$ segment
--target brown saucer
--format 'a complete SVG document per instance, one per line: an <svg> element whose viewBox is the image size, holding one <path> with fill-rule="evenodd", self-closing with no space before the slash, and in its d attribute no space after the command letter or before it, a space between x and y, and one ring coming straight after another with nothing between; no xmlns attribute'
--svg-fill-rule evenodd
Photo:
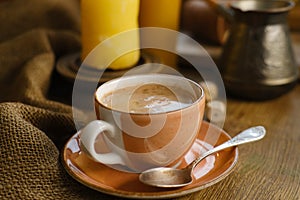
<svg viewBox="0 0 300 200"><path fill-rule="evenodd" d="M200 190L210 186L220 181L229 175L232 171L238 160L238 151L237 147L225 150L208 157L195 168L194 173L195 181L190 185L185 187L174 189L158 188L145 185L138 180L138 174L119 171L115 170L100 163L95 162L87 157L85 153L80 150L79 144L78 133L76 133L66 144L62 153L62 158L63 164L68 173L75 179L81 183L100 192L116 196L129 198L150 199L157 199L177 197L189 194ZM202 152L224 142L225 141L231 138L226 132L207 122L203 122L202 126L197 139L190 151L182 158L182 162L180 168L185 166L189 163Z"/></svg>

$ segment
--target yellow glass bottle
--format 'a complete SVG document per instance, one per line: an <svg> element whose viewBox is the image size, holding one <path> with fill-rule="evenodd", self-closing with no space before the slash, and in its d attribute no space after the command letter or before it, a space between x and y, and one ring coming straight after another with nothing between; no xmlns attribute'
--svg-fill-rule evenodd
<svg viewBox="0 0 300 200"><path fill-rule="evenodd" d="M89 53L100 43L109 38L125 31L137 29L134 31L130 31L130 34L126 34L126 40L110 43L108 52L103 52L103 56L114 57L117 55L108 55L110 53L118 52L119 48L125 48L121 45L130 45L129 49L137 49L115 59L109 66L102 66L101 63L94 67L101 69L108 68L116 70L123 69L131 67L137 63L140 57L139 46L138 20L139 10L139 0L81 0L82 40L82 47L81 60L84 60ZM96 56L101 56L101 51L100 53Z"/></svg>
<svg viewBox="0 0 300 200"><path fill-rule="evenodd" d="M157 27L170 29L174 30L178 30L179 28L181 5L181 0L140 0L140 12L139 21L140 27ZM162 50L154 49L145 50L159 57L163 63L172 67L176 66L176 57L177 57L174 53L170 53ZM163 39L165 43L164 47L175 52L177 39L176 37L175 39L173 33L169 38L167 33ZM145 37L141 38L142 42L150 39L154 37L146 34Z"/></svg>

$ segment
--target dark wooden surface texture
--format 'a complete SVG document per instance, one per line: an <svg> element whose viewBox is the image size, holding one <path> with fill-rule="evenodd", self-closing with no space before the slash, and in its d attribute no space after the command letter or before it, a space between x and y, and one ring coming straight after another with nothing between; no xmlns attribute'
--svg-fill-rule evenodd
<svg viewBox="0 0 300 200"><path fill-rule="evenodd" d="M227 106L227 115L224 128L232 137L239 131L254 125L264 125L268 133L263 140L253 143L243 145L239 147L239 159L235 170L226 178L220 182L210 187L193 194L179 199L261 199L289 199L293 200L300 199L300 86L298 85L292 91L278 98L272 100L261 102L249 102L240 100L228 99Z"/></svg>

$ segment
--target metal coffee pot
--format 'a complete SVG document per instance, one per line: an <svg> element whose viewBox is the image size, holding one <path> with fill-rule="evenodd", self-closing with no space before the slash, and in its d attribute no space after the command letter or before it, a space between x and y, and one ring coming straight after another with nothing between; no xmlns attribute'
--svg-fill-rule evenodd
<svg viewBox="0 0 300 200"><path fill-rule="evenodd" d="M292 1L276 0L244 0L234 1L230 3L229 7L224 6L216 3L211 0L205 0L211 5L228 20L230 25L229 34L225 44L218 64L225 86L227 92L234 96L255 100L264 100L274 98L289 91L295 84L298 78L298 69L296 64L292 47L287 19L288 12L293 8L294 4Z"/></svg>

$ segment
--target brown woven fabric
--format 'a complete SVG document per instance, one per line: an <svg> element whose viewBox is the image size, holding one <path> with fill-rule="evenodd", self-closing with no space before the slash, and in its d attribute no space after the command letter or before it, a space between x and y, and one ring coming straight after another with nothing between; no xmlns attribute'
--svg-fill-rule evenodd
<svg viewBox="0 0 300 200"><path fill-rule="evenodd" d="M79 0L1 0L0 5L0 134L0 199L105 199L105 195L85 187L70 177L63 168L60 158L60 148L75 131L71 106L49 99L49 89L52 85L55 62L59 57L80 49L80 31Z"/></svg>

